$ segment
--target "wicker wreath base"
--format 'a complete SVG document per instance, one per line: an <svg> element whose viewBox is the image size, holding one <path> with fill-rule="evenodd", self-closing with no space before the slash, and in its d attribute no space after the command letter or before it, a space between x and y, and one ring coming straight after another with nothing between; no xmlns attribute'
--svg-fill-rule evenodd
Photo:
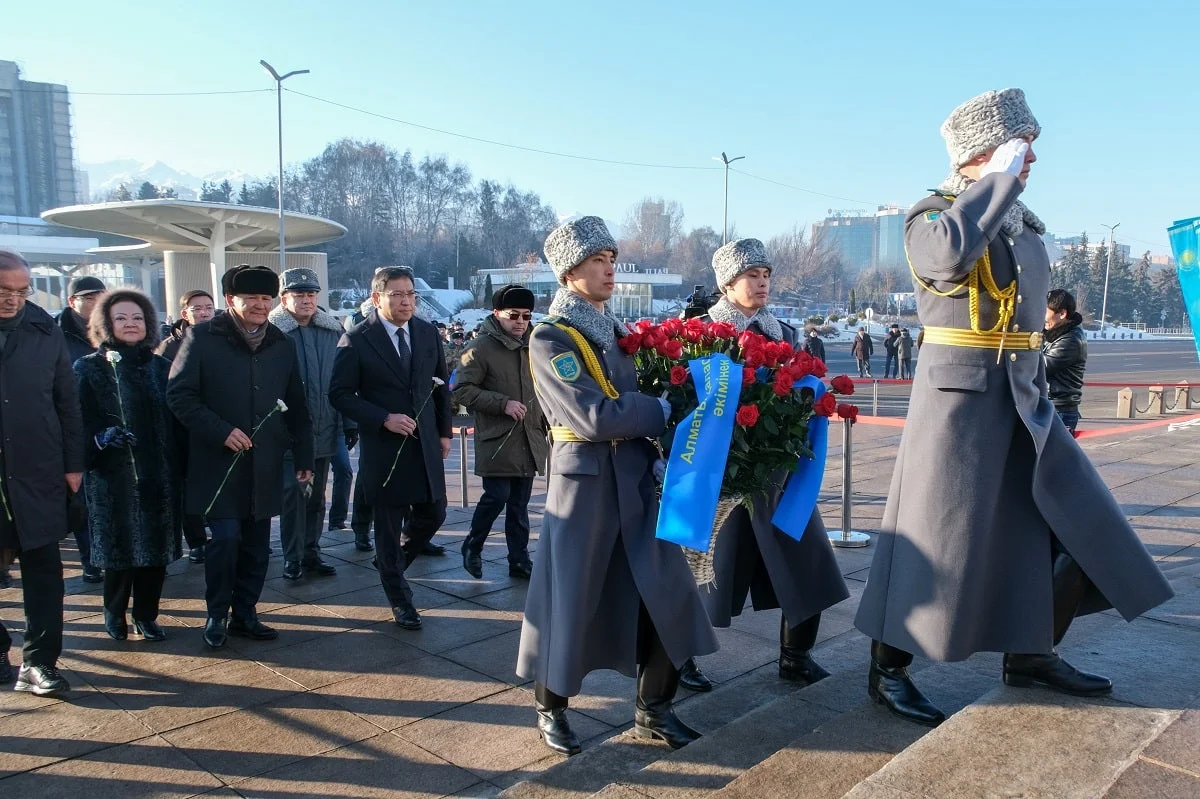
<svg viewBox="0 0 1200 799"><path fill-rule="evenodd" d="M718 534L735 508L742 503L743 497L739 495L733 496L721 496L718 501L707 552L682 547L686 561L698 586L710 585L715 586L716 582L716 577L714 569L714 557Z"/></svg>

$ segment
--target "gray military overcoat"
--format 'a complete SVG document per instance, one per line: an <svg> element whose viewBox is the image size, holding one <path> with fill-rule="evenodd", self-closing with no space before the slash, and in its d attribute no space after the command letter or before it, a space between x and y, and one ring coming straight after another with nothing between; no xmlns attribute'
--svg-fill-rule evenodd
<svg viewBox="0 0 1200 799"><path fill-rule="evenodd" d="M962 660L977 651L1044 653L1052 651L1051 536L1055 535L1099 590L1080 612L1090 612L1112 605L1128 620L1167 600L1173 593L1099 475L1055 413L1047 395L1040 349L1004 351L998 363L998 350L954 347L931 343L927 335L919 360L908 414L868 582L856 619L857 628L874 639L939 660ZM966 277L987 248L998 286L1017 280L1016 312L1008 330L1016 335L1042 330L1051 270L1042 240L1028 225L1015 238L1000 230L1004 215L1023 189L1017 178L994 173L973 184L954 201L937 194L913 206L906 223L906 247L916 273L944 293ZM918 313L925 327L971 328L967 292L952 298L939 297L917 285ZM997 322L998 305L983 293L980 304L983 329Z"/></svg>
<svg viewBox="0 0 1200 799"><path fill-rule="evenodd" d="M718 535L714 556L715 582L700 587L702 600L714 627L729 627L733 616L740 615L749 594L754 610L780 608L791 627L849 597L820 514L815 507L803 536L797 541L775 527L771 520L782 494L782 488L753 500L753 513L742 506L734 510ZM781 323L784 339L796 345L795 329ZM767 335L756 323L747 329Z"/></svg>
<svg viewBox="0 0 1200 799"><path fill-rule="evenodd" d="M583 676L596 669L614 669L632 677L636 674L639 609L644 604L670 658L678 666L690 657L712 653L719 647L682 552L677 545L656 539L657 500L652 465L658 454L646 437L660 435L666 426L659 400L639 393L632 358L616 348L599 356L620 398L610 401L584 368L580 353L568 335L550 324L540 324L531 333L530 355L538 396L549 425L568 427L588 443L554 442L551 448L549 486L545 512L528 592L516 674L539 681L561 697L578 694ZM573 381L561 377L551 360L572 352L578 369Z"/></svg>

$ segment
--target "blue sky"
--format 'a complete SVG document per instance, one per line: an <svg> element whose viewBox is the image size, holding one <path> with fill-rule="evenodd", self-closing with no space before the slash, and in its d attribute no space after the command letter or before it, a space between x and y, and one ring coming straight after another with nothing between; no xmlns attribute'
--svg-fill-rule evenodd
<svg viewBox="0 0 1200 799"><path fill-rule="evenodd" d="M196 173L236 169L270 175L275 159L275 99L272 93L202 96L96 96L86 92L193 92L271 88L260 57L282 70L309 68L313 73L288 81L298 91L428 126L535 148L608 159L705 168L720 151L748 157L736 166L754 175L842 199L837 199L731 175L730 219L741 235L763 237L822 218L827 209L870 209L888 202L911 204L944 176L948 164L937 126L957 103L990 88L1023 87L1044 129L1026 200L1055 233L1103 235L1102 223L1122 222L1117 235L1136 251L1168 252L1165 228L1176 219L1200 214L1200 94L1196 81L1200 3L1177 0L1146 2L935 3L665 2L269 2L212 0L203 4L59 2L7 4L0 36L0 59L18 61L26 79L67 83L73 93L77 156L86 163L129 157ZM380 140L415 153L445 153L468 164L474 174L536 190L560 213L591 212L619 221L641 197L660 196L682 203L686 226L721 224L722 176L719 169L652 169L545 156L446 136L345 110L294 95L284 95L285 160L301 162L341 136Z"/></svg>

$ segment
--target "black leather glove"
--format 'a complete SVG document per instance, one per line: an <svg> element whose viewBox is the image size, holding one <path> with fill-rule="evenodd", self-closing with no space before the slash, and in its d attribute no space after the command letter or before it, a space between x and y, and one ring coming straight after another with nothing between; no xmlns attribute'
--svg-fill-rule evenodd
<svg viewBox="0 0 1200 799"><path fill-rule="evenodd" d="M344 431L344 437L347 450L351 450L356 446L359 441L359 434L357 429L353 429Z"/></svg>
<svg viewBox="0 0 1200 799"><path fill-rule="evenodd" d="M95 436L95 443L98 449L117 448L136 445L136 438L133 433L121 427L114 426L105 429Z"/></svg>

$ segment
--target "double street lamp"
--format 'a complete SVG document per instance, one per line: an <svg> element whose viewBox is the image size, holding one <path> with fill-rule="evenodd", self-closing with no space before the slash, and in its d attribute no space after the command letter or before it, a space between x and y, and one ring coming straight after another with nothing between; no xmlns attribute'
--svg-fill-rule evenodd
<svg viewBox="0 0 1200 799"><path fill-rule="evenodd" d="M277 87L278 152L278 181L277 185L280 265L281 272L286 269L285 229L283 200L284 182L283 158L282 121L282 84L284 80L297 75L308 74L310 70L294 70L281 75L266 60L260 60L260 64L275 80Z"/></svg>
<svg viewBox="0 0 1200 799"><path fill-rule="evenodd" d="M724 209L723 220L722 245L726 244L727 238L728 195L729 175L730 164L737 161L745 158L745 156L740 156L729 159L725 152L721 152L720 158L714 157L712 159L724 163Z"/></svg>
<svg viewBox="0 0 1200 799"><path fill-rule="evenodd" d="M1111 268L1113 253L1114 239L1115 229L1120 226L1120 222L1110 225L1102 225L1102 227L1108 228L1110 232L1107 256L1101 318L1101 328L1103 331L1105 327L1107 299L1109 283L1109 275Z"/></svg>

